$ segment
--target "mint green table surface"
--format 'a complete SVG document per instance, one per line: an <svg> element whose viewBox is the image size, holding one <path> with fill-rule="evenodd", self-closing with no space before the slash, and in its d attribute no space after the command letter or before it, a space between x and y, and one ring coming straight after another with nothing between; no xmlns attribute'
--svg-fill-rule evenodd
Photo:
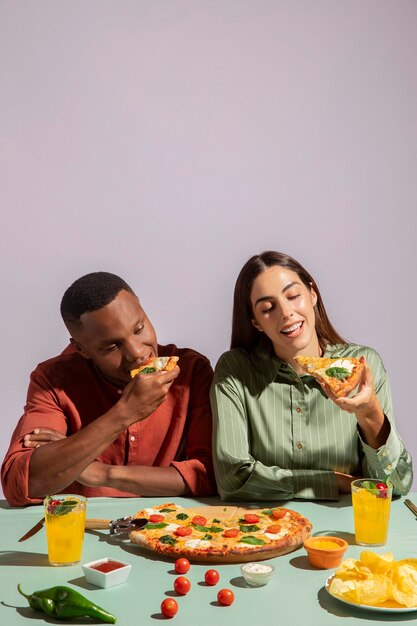
<svg viewBox="0 0 417 626"><path fill-rule="evenodd" d="M266 586L259 588L246 587L240 574L240 564L216 565L193 564L188 574L192 586L188 596L178 596L173 590L174 579L173 560L160 558L135 546L128 541L112 538L107 531L86 531L82 562L107 557L123 560L132 564L132 570L127 583L108 589L102 589L89 585L83 576L81 565L55 568L48 565L45 529L21 544L17 540L42 517L41 506L13 509L0 500L0 626L51 623L88 624L98 623L87 618L63 622L57 622L29 608L25 599L17 593L16 585L19 581L26 593L56 585L68 585L117 616L118 626L138 626L155 625L166 620L160 612L161 601L170 596L178 600L179 612L170 622L175 625L204 626L277 626L338 624L345 626L367 622L417 621L417 612L394 614L368 611L348 606L330 597L324 588L325 580L335 570L318 570L310 567L303 548L270 561L276 568L273 580ZM346 556L357 558L362 548L354 544L352 509L349 495L334 503L321 503L300 501L284 504L309 518L313 525L313 533L336 534L347 539L350 544ZM417 520L405 505L403 498L393 501L388 542L384 548L374 548L378 552L392 551L396 559L417 556ZM208 503L219 504L219 499L156 498L126 499L95 498L88 501L87 517L112 519L137 512L142 508L173 500L184 506L197 506ZM216 597L218 590L224 587L232 589L235 595L235 603L229 607L219 607ZM220 572L220 583L213 588L204 584L204 573L210 567L214 567ZM410 494L410 498L417 502L417 494Z"/></svg>

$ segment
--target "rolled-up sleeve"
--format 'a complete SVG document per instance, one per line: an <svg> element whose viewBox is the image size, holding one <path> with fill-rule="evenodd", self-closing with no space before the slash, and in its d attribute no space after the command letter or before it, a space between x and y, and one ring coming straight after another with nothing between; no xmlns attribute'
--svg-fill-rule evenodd
<svg viewBox="0 0 417 626"><path fill-rule="evenodd" d="M209 395L210 388L213 377L213 371L207 359L201 359L195 368L190 383L190 392L187 419L185 460L174 460L171 464L181 475L193 495L211 495L217 492L214 476L212 454L212 418Z"/></svg>
<svg viewBox="0 0 417 626"><path fill-rule="evenodd" d="M36 369L31 376L24 413L20 419L12 436L10 445L3 462L1 470L1 477L4 494L8 502L13 506L21 506L38 503L40 499L29 498L28 491L30 462L34 449L23 447L23 436L40 427L51 428L65 434L67 433L67 423L56 396L43 376Z"/></svg>
<svg viewBox="0 0 417 626"><path fill-rule="evenodd" d="M374 449L365 443L359 435L364 457L363 462L363 471L365 476L378 479L385 482L389 479L393 485L393 492L397 495L406 495L411 488L413 480L412 460L410 455L405 448L403 442L396 429L393 413L390 384L388 377L379 358L374 358L373 366L374 370L376 393L385 416L390 424L390 432L386 443L378 449Z"/></svg>

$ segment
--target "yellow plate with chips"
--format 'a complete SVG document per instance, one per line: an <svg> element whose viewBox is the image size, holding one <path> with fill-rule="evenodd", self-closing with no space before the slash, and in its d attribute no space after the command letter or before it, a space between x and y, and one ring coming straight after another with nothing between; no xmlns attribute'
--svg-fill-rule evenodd
<svg viewBox="0 0 417 626"><path fill-rule="evenodd" d="M351 558L344 560L334 574L326 582L325 588L331 596L348 605L368 610L400 613L413 611L417 611L417 559L412 558L395 561L392 552L380 555L368 550L361 552L359 560Z"/></svg>

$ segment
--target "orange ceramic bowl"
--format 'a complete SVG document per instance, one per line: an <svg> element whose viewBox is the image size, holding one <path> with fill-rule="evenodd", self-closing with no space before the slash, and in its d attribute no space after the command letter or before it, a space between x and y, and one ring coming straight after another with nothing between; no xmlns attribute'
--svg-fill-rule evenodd
<svg viewBox="0 0 417 626"><path fill-rule="evenodd" d="M307 551L309 562L313 567L323 569L328 569L336 567L340 564L349 544L343 539L333 536L312 536L304 542L304 547Z"/></svg>

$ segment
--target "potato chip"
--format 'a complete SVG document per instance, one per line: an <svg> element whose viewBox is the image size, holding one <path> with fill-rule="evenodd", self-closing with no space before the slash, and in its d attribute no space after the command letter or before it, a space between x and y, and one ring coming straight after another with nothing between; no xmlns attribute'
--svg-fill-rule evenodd
<svg viewBox="0 0 417 626"><path fill-rule="evenodd" d="M341 580L336 576L333 580L330 586L330 592L335 595L353 603L374 606L381 604L390 598L392 582L385 577L375 576L362 580Z"/></svg>
<svg viewBox="0 0 417 626"><path fill-rule="evenodd" d="M360 562L366 567L374 574L383 574L389 571L394 561L394 557L392 553L388 553L380 555L368 550L366 551L362 551L360 555Z"/></svg>
<svg viewBox="0 0 417 626"><path fill-rule="evenodd" d="M385 603L397 606L411 608L417 607L417 559L407 559L395 561L392 553L379 555L371 551L362 551L359 561L351 558L344 560L337 570L330 585L329 591L333 595L347 601L368 606L379 606Z"/></svg>
<svg viewBox="0 0 417 626"><path fill-rule="evenodd" d="M345 580L354 579L354 580L367 578L371 573L367 568L361 567L360 561L357 561L351 558L350 558L343 561L340 565L337 571L337 577Z"/></svg>
<svg viewBox="0 0 417 626"><path fill-rule="evenodd" d="M393 598L399 603L409 608L417 606L417 559L405 559L407 560L398 561L395 565L395 569L393 572Z"/></svg>

